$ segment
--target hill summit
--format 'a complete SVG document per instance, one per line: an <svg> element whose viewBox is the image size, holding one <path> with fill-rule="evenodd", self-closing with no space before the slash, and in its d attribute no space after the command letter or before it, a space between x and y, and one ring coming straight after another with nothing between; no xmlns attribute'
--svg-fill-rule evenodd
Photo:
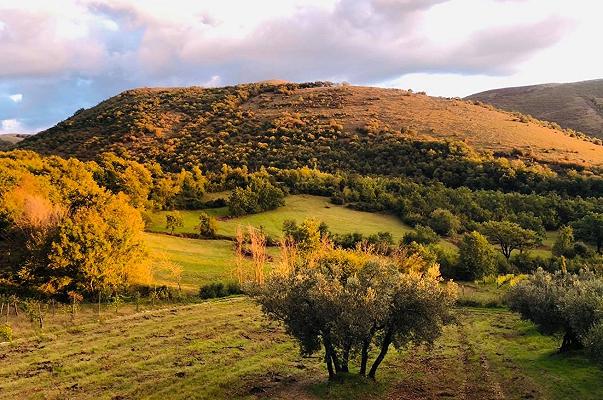
<svg viewBox="0 0 603 400"><path fill-rule="evenodd" d="M334 84L326 82L298 83L265 82L218 88L149 88L129 90L106 100L94 107L77 111L73 116L51 128L21 142L19 147L38 151L42 153L93 159L101 152L111 151L143 161L156 161L173 170L201 163L206 168L220 168L223 163L253 167L266 166L294 168L307 165L333 170L345 169L374 174L374 165L381 165L384 169L402 162L412 162L406 150L411 142L416 147L424 143L441 143L440 149L429 146L419 150L428 155L428 151L455 152L461 147L466 156L473 151L552 163L567 163L580 166L603 165L603 146L571 135L551 124L541 122L518 114L498 110L490 106L460 99L437 98L404 90Z"/></svg>

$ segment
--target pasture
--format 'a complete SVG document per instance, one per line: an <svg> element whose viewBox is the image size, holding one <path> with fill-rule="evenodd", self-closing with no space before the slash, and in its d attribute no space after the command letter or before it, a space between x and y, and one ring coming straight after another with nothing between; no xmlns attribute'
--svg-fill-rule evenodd
<svg viewBox="0 0 603 400"><path fill-rule="evenodd" d="M194 304L174 305L137 312L132 310L99 322L87 322L35 334L0 345L0 399L122 399L137 398L160 399L249 399L263 398L284 399L521 399L599 399L603 397L602 370L586 360L580 353L564 356L556 354L558 340L540 335L529 322L522 321L505 309L461 308L456 310L457 323L446 327L444 333L431 350L419 348L390 353L378 375L378 384L368 384L359 378L346 379L343 383L328 383L320 357L301 357L295 344L278 325L265 319L254 304L243 296Z"/></svg>

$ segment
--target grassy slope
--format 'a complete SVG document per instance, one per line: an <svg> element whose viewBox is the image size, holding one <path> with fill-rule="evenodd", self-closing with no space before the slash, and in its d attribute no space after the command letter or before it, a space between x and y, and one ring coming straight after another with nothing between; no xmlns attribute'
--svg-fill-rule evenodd
<svg viewBox="0 0 603 400"><path fill-rule="evenodd" d="M163 253L171 261L179 265L183 268L181 285L183 289L196 291L201 284L218 280L225 281L231 278L234 256L231 242L224 240L202 240L182 238L159 234L145 233L145 239L153 258L161 261ZM171 286L175 284L174 278L166 271L158 271L156 278L159 284L166 284Z"/></svg>
<svg viewBox="0 0 603 400"><path fill-rule="evenodd" d="M325 222L333 233L340 233L359 232L367 235L381 231L391 232L395 240L399 240L403 234L411 229L396 217L392 215L357 211L342 206L330 204L328 198L308 195L294 195L286 197L286 205L276 210L263 213L218 221L218 233L223 235L234 236L237 226L263 226L267 234L273 237L280 237L283 221L287 219L293 219L300 223L306 218L313 217ZM198 223L199 211L181 211L184 221L184 227L176 230L177 233L190 232L195 232L195 227ZM149 230L155 232L165 232L165 211L153 215ZM227 208L205 210L210 214L220 217L227 215Z"/></svg>
<svg viewBox="0 0 603 400"><path fill-rule="evenodd" d="M327 198L307 195L295 195L286 198L286 206L273 211L236 218L220 220L218 224L218 234L234 237L237 226L263 226L268 235L276 238L281 235L282 222L286 219L294 219L300 222L309 215L326 222L333 233L360 232L367 235L381 231L391 232L397 242L405 233L412 229L393 215L357 211L329 203ZM203 240L183 238L160 234L166 232L165 223L165 212L152 214L152 223L145 237L152 255L157 259L161 259L162 255L183 268L182 287L188 291L196 291L200 285L217 280L225 281L232 279L233 261L234 255L231 243L226 240ZM176 233L194 233L200 211L181 211L184 221L184 226L176 230ZM552 246L558 232L547 232L547 238L541 247L531 250L533 254L550 258ZM166 271L158 271L157 276L159 284L175 285L174 279ZM227 215L227 208L205 210L216 217L223 217ZM451 241L441 240L440 245L453 250L458 249ZM276 255L278 250L270 247L269 253Z"/></svg>
<svg viewBox="0 0 603 400"><path fill-rule="evenodd" d="M431 353L422 348L401 353L391 352L379 373L380 385L367 385L358 380L332 385L324 383L326 374L319 357L300 358L295 343L276 325L268 323L253 304L242 297L193 305L180 306L125 316L101 324L93 323L0 346L0 399L61 399L65 398L94 399L126 398L173 399L221 399L265 397L279 399L354 399L365 398L417 399L429 398L480 399L526 398L549 399L598 399L603 397L602 370L588 362L579 354L566 357L555 355L557 340L539 335L530 324L503 310L459 309L458 324L447 327Z"/></svg>

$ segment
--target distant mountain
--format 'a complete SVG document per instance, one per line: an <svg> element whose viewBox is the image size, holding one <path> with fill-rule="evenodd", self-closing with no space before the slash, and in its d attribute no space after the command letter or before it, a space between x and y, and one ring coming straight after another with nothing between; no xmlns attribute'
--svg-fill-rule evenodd
<svg viewBox="0 0 603 400"><path fill-rule="evenodd" d="M547 84L491 90L471 95L466 99L477 100L492 104L502 109L529 114L539 119L554 122L565 128L570 128L603 139L603 79L572 83L558 84Z"/></svg>
<svg viewBox="0 0 603 400"><path fill-rule="evenodd" d="M24 134L0 134L0 150L2 150L7 149L11 147L22 140L28 137L30 135Z"/></svg>
<svg viewBox="0 0 603 400"><path fill-rule="evenodd" d="M414 164L438 157L457 157L465 146L474 151L555 163L570 163L584 166L603 165L603 147L570 135L545 123L469 101L433 97L404 90L331 84L326 82L302 83L265 82L220 88L143 88L126 91L91 108L77 111L73 116L51 128L21 142L18 147L43 153L77 157L84 160L93 159L102 152L110 151L143 161L155 161L172 170L199 165L207 169L219 169L224 163L234 166L295 168L308 165L328 170L345 170L363 173L398 174L403 163L405 171L412 169ZM458 143L452 146L446 145L445 141ZM437 147L428 143L443 143Z"/></svg>

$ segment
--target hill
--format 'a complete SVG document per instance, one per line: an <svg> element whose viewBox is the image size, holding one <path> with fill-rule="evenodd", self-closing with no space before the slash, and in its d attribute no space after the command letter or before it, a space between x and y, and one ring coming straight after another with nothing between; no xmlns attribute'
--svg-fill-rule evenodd
<svg viewBox="0 0 603 400"><path fill-rule="evenodd" d="M361 173L401 174L401 165L412 166L439 157L473 157L474 151L553 163L569 163L582 166L603 165L603 148L597 144L569 136L566 132L535 120L525 120L517 115L459 99L436 98L403 90L339 85L317 82L304 84L282 83L259 83L220 88L149 88L129 90L107 100L92 108L80 110L67 120L20 143L18 147L38 151L42 153L93 159L101 152L111 151L142 161L156 161L173 170L200 164L207 169L217 170L225 163L232 165L247 165L251 170L261 165L292 168L308 165L327 170L349 170Z"/></svg>
<svg viewBox="0 0 603 400"><path fill-rule="evenodd" d="M471 95L466 99L477 100L492 104L505 110L522 112L543 120L555 122L565 128L570 128L603 139L603 79L595 80L561 84L547 84L497 89Z"/></svg>
<svg viewBox="0 0 603 400"><path fill-rule="evenodd" d="M30 135L22 134L0 134L0 150L7 149L15 144L28 137Z"/></svg>

